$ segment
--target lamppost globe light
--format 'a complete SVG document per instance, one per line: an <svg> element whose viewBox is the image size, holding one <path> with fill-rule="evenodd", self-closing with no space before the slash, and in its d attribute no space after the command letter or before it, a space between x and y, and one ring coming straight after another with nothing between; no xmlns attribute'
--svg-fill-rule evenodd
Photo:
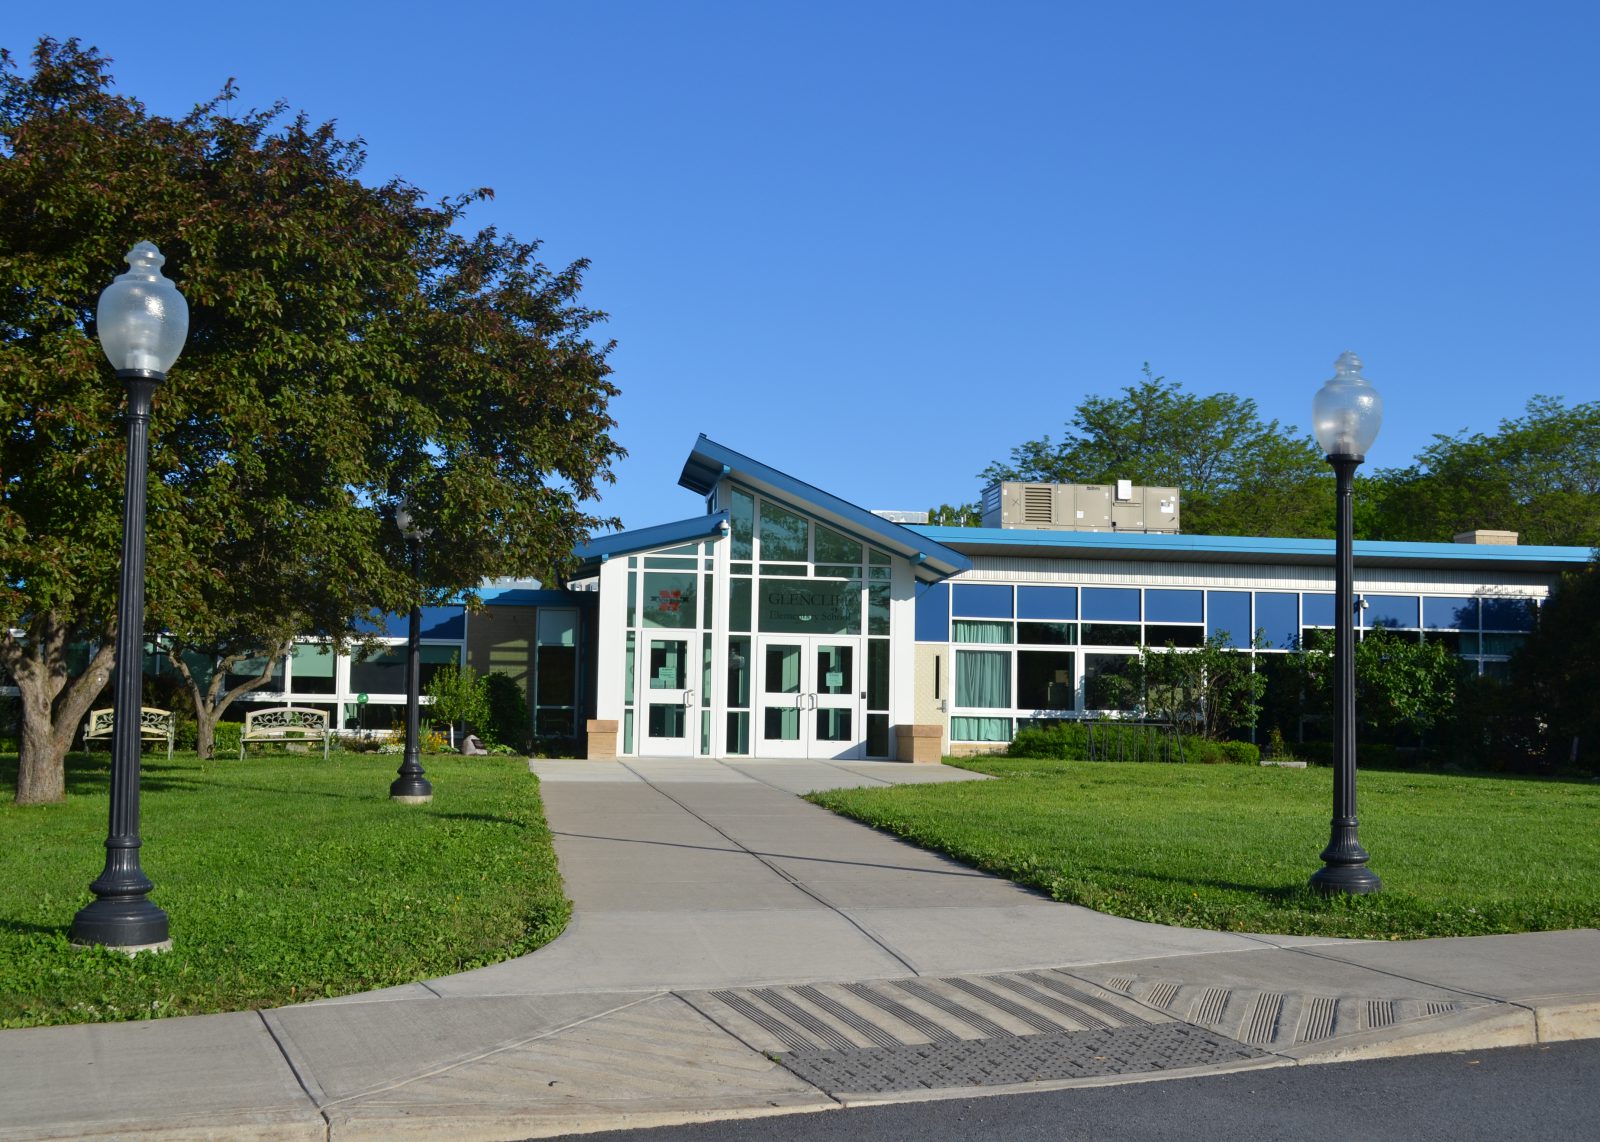
<svg viewBox="0 0 1600 1142"><path fill-rule="evenodd" d="M1316 440L1327 456L1337 455L1363 457L1376 439L1382 420L1382 400L1376 389L1360 374L1364 364L1355 353L1346 350L1336 362L1336 375L1327 381L1313 399L1313 423Z"/></svg>
<svg viewBox="0 0 1600 1142"><path fill-rule="evenodd" d="M129 268L101 292L97 308L96 330L104 352L118 372L131 371L165 374L177 359L186 341L189 321L188 305L173 283L160 272L165 259L153 242L139 241L124 255Z"/></svg>
<svg viewBox="0 0 1600 1142"><path fill-rule="evenodd" d="M402 536L408 540L417 539L418 535L414 519L409 508L402 502L395 510L394 518L396 525Z"/></svg>

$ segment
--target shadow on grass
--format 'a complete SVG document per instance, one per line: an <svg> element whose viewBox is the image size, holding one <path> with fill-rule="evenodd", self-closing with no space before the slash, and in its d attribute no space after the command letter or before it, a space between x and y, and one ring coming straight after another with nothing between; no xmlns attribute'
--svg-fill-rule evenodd
<svg viewBox="0 0 1600 1142"><path fill-rule="evenodd" d="M72 752L67 755L64 765L64 786L67 797L92 797L109 795L111 760L109 755ZM147 757L140 761L140 788L146 792L196 791L203 787L190 768ZM19 765L16 755L0 756L0 800L14 799L16 791Z"/></svg>
<svg viewBox="0 0 1600 1142"><path fill-rule="evenodd" d="M70 930L70 924L40 924L0 918L0 930L5 930L24 935L45 935L50 936L57 935L66 936Z"/></svg>
<svg viewBox="0 0 1600 1142"><path fill-rule="evenodd" d="M484 813L464 813L453 812L449 813L431 813L430 815L440 819L470 821L509 825L519 829L527 827L525 823L504 815Z"/></svg>

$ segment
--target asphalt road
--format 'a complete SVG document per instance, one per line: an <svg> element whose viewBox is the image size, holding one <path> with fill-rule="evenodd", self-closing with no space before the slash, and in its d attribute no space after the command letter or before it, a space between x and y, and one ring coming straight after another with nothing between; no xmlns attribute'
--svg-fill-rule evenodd
<svg viewBox="0 0 1600 1142"><path fill-rule="evenodd" d="M976 1099L933 1101L677 1127L583 1135L584 1142L839 1142L861 1138L878 1142L1068 1142L1081 1139L1138 1142L1248 1142L1299 1139L1333 1142L1536 1139L1542 1142L1600 1139L1600 1039L1567 1043L1328 1065L1288 1067L1228 1075Z"/></svg>

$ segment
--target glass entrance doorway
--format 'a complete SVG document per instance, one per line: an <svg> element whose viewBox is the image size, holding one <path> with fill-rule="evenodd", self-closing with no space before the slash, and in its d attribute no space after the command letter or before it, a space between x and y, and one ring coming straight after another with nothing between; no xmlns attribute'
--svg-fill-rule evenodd
<svg viewBox="0 0 1600 1142"><path fill-rule="evenodd" d="M692 755L695 729L699 721L697 695L691 685L689 643L688 638L651 636L646 641L643 733L640 744L640 755L659 757L687 757Z"/></svg>
<svg viewBox="0 0 1600 1142"><path fill-rule="evenodd" d="M862 756L862 693L859 675L859 640L851 638L778 636L761 639L758 652L757 738L753 749L759 756L778 757L856 758Z"/></svg>

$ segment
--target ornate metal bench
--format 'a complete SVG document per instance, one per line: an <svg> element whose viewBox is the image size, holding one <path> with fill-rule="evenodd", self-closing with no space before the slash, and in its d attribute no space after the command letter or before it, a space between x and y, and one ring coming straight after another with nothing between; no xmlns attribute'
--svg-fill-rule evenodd
<svg viewBox="0 0 1600 1142"><path fill-rule="evenodd" d="M159 708L141 707L139 734L141 742L166 742L168 760L172 760L174 745L174 717L171 711ZM92 711L83 731L83 744L86 749L91 741L112 739L116 712L111 707Z"/></svg>
<svg viewBox="0 0 1600 1142"><path fill-rule="evenodd" d="M324 761L328 756L332 735L327 711L313 708L291 707L279 707L247 711L240 739L240 760L244 760L247 743L308 743L321 739Z"/></svg>

